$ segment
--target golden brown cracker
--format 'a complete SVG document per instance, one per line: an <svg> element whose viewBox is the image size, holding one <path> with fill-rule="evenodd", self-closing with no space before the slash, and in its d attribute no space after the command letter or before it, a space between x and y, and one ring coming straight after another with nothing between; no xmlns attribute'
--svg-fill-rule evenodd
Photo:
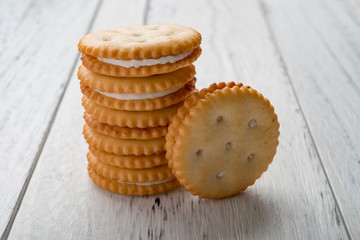
<svg viewBox="0 0 360 240"><path fill-rule="evenodd" d="M112 153L108 153L90 146L89 151L100 161L106 164L113 166L122 168L137 169L150 168L162 165L167 164L167 160L165 156L165 151L158 154L144 155L138 155L140 156L132 155L117 155Z"/></svg>
<svg viewBox="0 0 360 240"><path fill-rule="evenodd" d="M82 99L82 104L87 113L88 113L94 118L101 122L106 123L110 125L116 125L121 127L138 128L146 128L153 127L166 126L170 123L171 118L176 112L178 107L182 105L182 102L168 107L167 108L151 111L129 111L112 109L104 107L92 102L84 96Z"/></svg>
<svg viewBox="0 0 360 240"><path fill-rule="evenodd" d="M88 70L82 65L78 68L78 77L84 84L92 89L95 89L104 92L122 93L126 94L135 93L133 94L149 93L158 92L184 85L194 77L195 73L195 68L193 64L188 66L169 73L150 76L148 77L120 77L114 77L97 74Z"/></svg>
<svg viewBox="0 0 360 240"><path fill-rule="evenodd" d="M128 139L149 139L161 137L165 136L167 132L167 126L156 127L148 128L136 128L120 127L115 125L111 125L101 122L94 118L89 114L85 112L84 117L85 122L92 128L102 134L113 137L117 138Z"/></svg>
<svg viewBox="0 0 360 240"><path fill-rule="evenodd" d="M86 54L96 57L119 59L145 59L154 58L154 59L169 55L177 55L191 50L199 46L201 42L201 34L191 28L177 25L172 25L158 24L156 25L123 26L91 33L83 37L78 44L79 51Z"/></svg>
<svg viewBox="0 0 360 240"><path fill-rule="evenodd" d="M208 89L203 90L186 100L184 104L170 125L168 130L166 146L168 159L173 173L182 185L193 194L205 198L222 198L231 196L243 191L255 182L267 169L275 154L278 143L279 125L274 109L270 102L254 89L231 83L227 84L223 83L213 85Z"/></svg>
<svg viewBox="0 0 360 240"><path fill-rule="evenodd" d="M151 182L158 181L162 181L168 179L174 178L167 164L158 166L152 168L140 169L133 169L121 168L105 164L97 159L90 151L87 155L89 166L93 169L100 175L107 178L114 180L118 180L122 182L139 183Z"/></svg>
<svg viewBox="0 0 360 240"><path fill-rule="evenodd" d="M180 60L173 63L169 63L153 65L149 66L141 66L137 68L133 67L128 68L111 64L106 63L99 61L96 57L86 54L82 54L81 60L83 65L89 70L96 73L105 75L109 76L120 77L144 77L151 76L157 74L162 74L172 72L189 65L196 61L201 54L202 51L200 47L196 47L190 55Z"/></svg>
<svg viewBox="0 0 360 240"><path fill-rule="evenodd" d="M162 97L152 99L134 100L122 100L106 96L98 92L93 90L86 86L82 82L80 85L81 90L84 95L93 102L97 104L101 105L105 107L119 110L136 111L148 111L165 108L183 101L194 91L196 79L194 78L187 83L182 88L175 92Z"/></svg>
<svg viewBox="0 0 360 240"><path fill-rule="evenodd" d="M88 170L90 178L92 179L95 184L104 189L117 193L129 195L149 195L162 193L171 190L175 188L179 185L176 179L169 181L164 183L147 186L138 185L134 184L123 184L107 178L103 177L99 175L88 165Z"/></svg>
<svg viewBox="0 0 360 240"><path fill-rule="evenodd" d="M85 123L83 130L84 137L88 144L91 146L104 151L120 155L149 155L162 152L165 150L165 138L163 137L145 140L131 139L123 139L111 137L101 134L96 131L92 129Z"/></svg>

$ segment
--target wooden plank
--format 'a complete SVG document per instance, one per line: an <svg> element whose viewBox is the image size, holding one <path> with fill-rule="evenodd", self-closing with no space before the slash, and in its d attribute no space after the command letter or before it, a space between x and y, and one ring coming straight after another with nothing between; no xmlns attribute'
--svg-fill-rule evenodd
<svg viewBox="0 0 360 240"><path fill-rule="evenodd" d="M92 235L97 228L87 222L95 220L94 224L101 220L95 215L90 216L88 206L83 202L92 198L102 205L102 200L98 200L95 196L88 197L87 193L94 193L99 196L99 189L92 183L87 174L85 155L87 151L87 146L82 137L82 129L83 121L82 117L81 96L79 85L76 75L76 71L79 64L79 59L72 73L70 82L62 102L42 153L30 182L29 186L10 233L9 238L22 239L85 239ZM93 31L123 24L142 24L147 1L127 1L109 0L102 2L98 15L91 30ZM70 45L71 53L75 56L77 52L76 44L86 31L82 31L77 33ZM118 223L114 222L110 227L117 230ZM73 196L63 198L56 196L57 194ZM28 222L22 226L17 223L23 221ZM39 202L33 202L34 198L40 197ZM74 198L74 193L79 194L79 199ZM100 196L110 196L105 194L100 192ZM42 217L36 221L39 213ZM51 170L44 170L50 166ZM86 217L85 221L79 220ZM62 126L63 130L58 129ZM81 200L82 196L86 198Z"/></svg>
<svg viewBox="0 0 360 240"><path fill-rule="evenodd" d="M81 135L82 124L79 86L74 73L67 91L20 209L9 237L11 239L33 238L40 239L57 238L64 239L111 239L115 238L128 239L307 239L346 239L347 235L343 223L304 120L291 88L289 80L284 73L274 46L269 38L269 33L259 5L253 1L190 1L163 1L152 2L146 17L148 23L171 23L192 26L203 34L203 55L196 64L199 82L198 87L208 86L212 81L241 81L256 88L272 101L276 108L281 124L281 135L278 153L269 169L256 184L240 195L219 201L202 199L193 196L181 188L162 195L143 197L132 197L113 194L95 186L87 176L85 155L87 147ZM124 24L140 23L140 15L137 21L125 21L126 17L139 14L138 10L145 6L137 4L132 11L127 3L122 8L127 7L126 14L117 16L113 19L107 16L109 9L116 9L115 2L103 2L109 4L101 10L97 20L102 22L104 28L116 22Z"/></svg>
<svg viewBox="0 0 360 240"><path fill-rule="evenodd" d="M96 1L29 1L25 0L19 1L5 0L0 3L0 110L0 156L2 160L0 167L0 236L2 236L13 213L17 211L17 204L22 195L28 180L36 163L43 141L46 137L48 129L52 122L53 115L69 78L77 55L75 41L85 33L96 6Z"/></svg>
<svg viewBox="0 0 360 240"><path fill-rule="evenodd" d="M330 0L326 1L264 1L275 37L282 55L286 63L293 85L296 90L301 107L304 113L323 164L351 236L355 239L360 239L360 229L359 225L360 213L360 176L359 172L360 166L360 127L358 123L360 119L359 105L360 101L360 40L359 27L360 5L350 8L349 1Z"/></svg>

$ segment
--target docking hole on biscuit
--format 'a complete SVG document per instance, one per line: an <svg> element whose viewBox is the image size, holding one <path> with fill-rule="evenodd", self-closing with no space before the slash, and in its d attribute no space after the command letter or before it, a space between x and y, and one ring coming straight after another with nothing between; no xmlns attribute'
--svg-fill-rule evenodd
<svg viewBox="0 0 360 240"><path fill-rule="evenodd" d="M231 142L228 142L225 146L225 148L226 150L230 150L232 145Z"/></svg>
<svg viewBox="0 0 360 240"><path fill-rule="evenodd" d="M219 123L223 120L223 117L220 115L219 115L216 120L218 124Z"/></svg>
<svg viewBox="0 0 360 240"><path fill-rule="evenodd" d="M110 41L113 39L109 36L105 36L101 39L104 41Z"/></svg>
<svg viewBox="0 0 360 240"><path fill-rule="evenodd" d="M248 155L248 160L252 160L254 158L254 154L252 153Z"/></svg>
<svg viewBox="0 0 360 240"><path fill-rule="evenodd" d="M199 150L196 151L196 156L200 156L202 152L203 151L199 149Z"/></svg>
<svg viewBox="0 0 360 240"><path fill-rule="evenodd" d="M219 173L218 172L216 176L217 178L221 178L227 173L225 172L220 172Z"/></svg>
<svg viewBox="0 0 360 240"><path fill-rule="evenodd" d="M256 119L253 119L249 121L249 127L252 128L256 126L257 124Z"/></svg>

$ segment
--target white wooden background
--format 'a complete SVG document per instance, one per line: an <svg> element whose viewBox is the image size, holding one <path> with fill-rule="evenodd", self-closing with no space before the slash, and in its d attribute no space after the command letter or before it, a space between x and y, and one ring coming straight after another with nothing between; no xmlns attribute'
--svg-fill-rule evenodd
<svg viewBox="0 0 360 240"><path fill-rule="evenodd" d="M360 239L360 2L356 0L181 0L102 0L56 0L44 1L18 0L2 0L0 5L0 239ZM199 199L180 188L164 194L145 197L133 197L110 193L97 187L87 176L86 159L87 146L81 135L83 121L79 83L76 77L79 56L76 45L79 39L88 32L122 25L162 23L187 25L197 29L203 36L203 54L196 63L198 80L197 87L202 88L213 82L232 81L243 82L262 92L272 103L279 116L281 137L277 155L268 170L256 184L240 195L222 200Z"/></svg>

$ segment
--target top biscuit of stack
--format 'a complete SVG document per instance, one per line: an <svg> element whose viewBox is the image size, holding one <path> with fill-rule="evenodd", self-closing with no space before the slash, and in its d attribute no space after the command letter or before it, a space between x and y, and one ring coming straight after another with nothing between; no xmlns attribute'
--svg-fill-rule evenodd
<svg viewBox="0 0 360 240"><path fill-rule="evenodd" d="M83 53L81 59L84 66L91 71L97 73L110 76L121 77L143 77L171 72L191 64L201 55L201 49L199 46L201 42L201 35L196 31L188 27L173 25L162 25L153 25L123 26L107 30L91 33L82 38L78 45L79 51Z"/></svg>

